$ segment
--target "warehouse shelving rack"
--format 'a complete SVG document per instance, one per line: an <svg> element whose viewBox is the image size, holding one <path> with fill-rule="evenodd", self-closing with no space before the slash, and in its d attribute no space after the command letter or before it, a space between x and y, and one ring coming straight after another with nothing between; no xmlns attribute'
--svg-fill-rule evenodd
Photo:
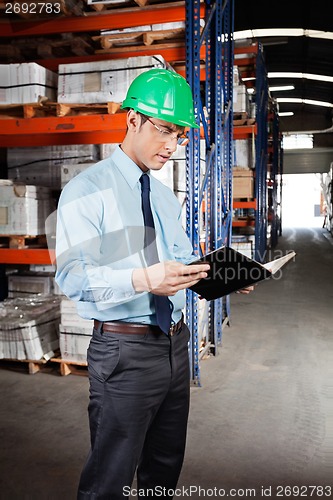
<svg viewBox="0 0 333 500"><path fill-rule="evenodd" d="M254 168L255 172L255 196L253 201L233 201L233 208L254 209L255 213L254 220L250 223L246 221L233 221L233 227L246 227L250 225L254 226L255 243L253 257L260 262L264 261L267 247L276 245L278 237L281 233L281 226L280 221L282 160L277 105L271 98L269 94L266 68L262 44L258 42L249 46L235 49L237 56L234 63L238 65L242 76L251 76L255 78L255 103L256 109L255 124L246 127L240 126L234 127L234 139L252 139L255 144Z"/></svg>
<svg viewBox="0 0 333 500"><path fill-rule="evenodd" d="M186 0L186 60L187 78L193 90L196 111L202 121L206 148L206 172L200 185L200 133L196 130L190 130L191 141L187 151L188 156L187 167L187 233L191 240L195 251L206 253L230 242L232 211L232 141L233 119L233 90L232 86L233 64L233 14L233 0L211 2L206 0L205 28L200 35L200 0ZM229 296L219 300L211 301L205 313L207 317L202 321L206 324L205 348L216 354L218 345L222 342L222 327L228 322L230 307ZM187 322L192 332L192 380L200 385L198 322L198 298L193 292L187 289L186 306ZM206 53L204 89L202 89L200 78L200 47L204 44ZM201 208L203 201L205 208L205 237L203 242L200 241L199 217L203 212ZM201 101L204 94L204 103Z"/></svg>
<svg viewBox="0 0 333 500"><path fill-rule="evenodd" d="M113 27L131 26L186 20L186 48L164 48L158 51L167 60L185 61L185 68L177 70L186 76L193 90L197 116L202 122L202 132L191 130L191 145L187 150L187 231L196 252L209 251L229 242L231 234L232 144L233 125L232 119L233 17L233 0L207 0L203 3L198 0L186 0L185 5L166 7L156 12L155 7L145 9L144 20L139 12L119 14L99 14L95 16L57 19L42 23L28 20L1 25L1 36L10 37L39 35L63 32L81 32ZM20 119L4 119L0 121L0 147L35 146L77 144L101 144L111 142L121 142L125 133L125 113L118 113L113 115L70 116ZM221 342L223 324L228 321L230 305L228 298L209 303L207 343L213 353ZM46 249L8 249L0 248L0 264L49 264L54 261L54 254ZM193 333L193 341L191 346L192 378L195 383L200 384L197 299L192 292L188 292L186 304L187 321ZM122 49L111 54L35 61L52 70L56 70L59 64L144 55L151 53L148 47L132 48L125 53ZM199 184L200 139L203 135L206 145L206 174L203 184ZM205 208L206 239L201 245L199 231L199 209L204 202ZM204 32L200 33L200 18L205 18L206 24ZM204 59L206 63L206 70L202 70L200 63ZM203 83L205 102L201 102Z"/></svg>

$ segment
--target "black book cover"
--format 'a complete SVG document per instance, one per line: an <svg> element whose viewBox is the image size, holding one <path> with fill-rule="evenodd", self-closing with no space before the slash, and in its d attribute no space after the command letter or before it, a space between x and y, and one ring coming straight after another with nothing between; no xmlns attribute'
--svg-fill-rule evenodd
<svg viewBox="0 0 333 500"><path fill-rule="evenodd" d="M281 258L266 264L262 264L252 259L229 247L225 246L209 253L191 264L205 263L208 262L211 266L207 277L202 279L196 284L189 288L207 300L213 300L224 296L236 291L252 285L268 278L288 261L296 255L292 252ZM269 269L272 268L273 272Z"/></svg>

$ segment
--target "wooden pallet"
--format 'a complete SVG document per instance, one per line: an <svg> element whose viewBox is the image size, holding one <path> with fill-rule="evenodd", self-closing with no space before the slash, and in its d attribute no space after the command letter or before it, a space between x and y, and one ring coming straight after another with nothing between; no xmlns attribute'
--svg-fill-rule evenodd
<svg viewBox="0 0 333 500"><path fill-rule="evenodd" d="M25 364L28 368L28 373L31 374L35 374L41 371L45 366L48 362L49 361L44 359L38 360L25 360L5 359L1 359L0 362L0 366L13 369L13 368L17 368L24 365Z"/></svg>
<svg viewBox="0 0 333 500"><path fill-rule="evenodd" d="M94 37L93 40L99 42L103 50L107 50L113 48L136 46L140 44L147 46L153 45L158 46L159 42L180 43L185 44L185 28L176 28L174 29L170 29L154 31L153 30L143 31L135 31L103 35Z"/></svg>
<svg viewBox="0 0 333 500"><path fill-rule="evenodd" d="M2 367L18 371L17 370L26 365L29 374L35 374L42 371L45 371L46 367L50 371L52 371L52 364L55 363L60 367L60 372L61 376L66 376L71 374L83 376L88 376L87 363L85 362L70 361L64 360L59 356L54 357L49 359L32 360L26 359L22 360L12 359L0 359L0 368Z"/></svg>
<svg viewBox="0 0 333 500"><path fill-rule="evenodd" d="M30 236L32 235L0 235L0 248L7 248L24 249L31 248L29 249L38 248L47 248L47 242L46 235Z"/></svg>
<svg viewBox="0 0 333 500"><path fill-rule="evenodd" d="M110 3L99 3L98 0L94 0L94 3L90 4L90 7L94 10L98 11L99 12L102 10L106 10L113 9L114 11L114 4ZM140 7L144 7L150 3L150 0L134 0L135 3ZM132 3L128 2L128 6L132 5L130 4ZM133 10L133 7L130 9ZM127 7L125 4L125 8ZM116 7L118 7L117 4Z"/></svg>
<svg viewBox="0 0 333 500"><path fill-rule="evenodd" d="M62 376L66 376L72 374L84 376L88 375L87 367L87 363L85 362L81 362L75 361L65 360L60 357L55 357L50 359L51 362L59 363L60 367L60 373Z"/></svg>
<svg viewBox="0 0 333 500"><path fill-rule="evenodd" d="M255 198L251 197L244 197L240 198L233 198L233 201L236 202L254 202L255 200Z"/></svg>
<svg viewBox="0 0 333 500"><path fill-rule="evenodd" d="M55 116L56 116L57 109L56 108L56 103L49 102L47 98L43 97L36 103L16 104L0 105L0 119L6 119L29 118Z"/></svg>
<svg viewBox="0 0 333 500"><path fill-rule="evenodd" d="M56 103L57 111L57 116L61 117L64 116L70 116L83 115L81 116L96 114L113 114L117 113L120 109L121 103L111 102L106 103L98 103L84 104L80 103L76 104L68 103Z"/></svg>
<svg viewBox="0 0 333 500"><path fill-rule="evenodd" d="M81 56L91 56L94 52L96 45L89 34L62 33L52 35L52 38L45 39L41 36L37 37L20 37L15 39L15 44L0 45L0 56L2 60L15 61L24 61L29 53L29 60L35 60L50 59L62 57ZM44 5L41 2L40 6Z"/></svg>
<svg viewBox="0 0 333 500"><path fill-rule="evenodd" d="M112 102L102 103L90 103L86 104L82 103L65 103L51 102L46 98L42 98L38 103L20 104L4 105L0 105L0 119L34 118L42 117L57 116L59 117L68 116L104 114L114 114L120 110L121 103Z"/></svg>
<svg viewBox="0 0 333 500"><path fill-rule="evenodd" d="M247 112L234 112L233 115L233 125L236 126L249 125L253 125L255 122L255 118L251 118L249 117Z"/></svg>

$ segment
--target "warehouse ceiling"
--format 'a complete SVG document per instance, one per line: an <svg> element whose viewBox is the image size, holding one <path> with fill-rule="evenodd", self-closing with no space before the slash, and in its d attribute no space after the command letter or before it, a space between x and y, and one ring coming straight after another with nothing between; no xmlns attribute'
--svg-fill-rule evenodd
<svg viewBox="0 0 333 500"><path fill-rule="evenodd" d="M327 131L332 127L333 79L333 27L332 22L333 6L331 0L318 0L309 4L301 0L280 0L268 2L264 0L235 0L234 30L236 47L259 40L262 44L268 73L270 86L292 85L294 89L285 91L271 91L271 96L278 99L285 98L295 98L302 101L297 103L278 102L280 112L293 112L294 116L280 117L280 128L283 132L302 131L315 131L315 145L324 147L333 146L333 134ZM136 45L143 45L142 49L152 48L156 52L164 43L177 48L184 43L184 30L165 35L162 39L154 38L148 42L139 37L119 40L108 45L94 25L90 28L70 28L63 31L52 29L52 19L65 20L72 17L97 18L104 19L106 14L123 12L126 16L126 9L137 9L146 13L146 23L151 23L152 13L161 7L172 6L178 7L184 5L185 1L159 0L108 0L103 3L88 4L88 0L51 0L61 6L61 14L51 14L46 17L29 11L16 13L7 7L10 2L0 2L0 63L35 61L54 69L55 62L73 62L75 57L80 57L85 60L106 56L111 59L114 51L123 51L123 57L126 57L126 50ZM278 72L295 73L286 77L272 78L271 74ZM299 29L298 36L284 32L288 29ZM109 28L125 28L123 20L121 26L111 22ZM22 5L31 5L36 2L19 0ZM316 101L329 104L318 106L307 102ZM160 22L166 22L161 11ZM315 36L311 36L311 30L316 31ZM141 19L138 23L145 24ZM244 39L245 35L252 38Z"/></svg>
<svg viewBox="0 0 333 500"><path fill-rule="evenodd" d="M309 3L302 0L278 0L274 1L260 0L251 1L235 0L235 18L234 26L236 46L245 43L237 39L237 35L241 37L244 30L252 30L246 35L253 35L252 41L258 40L262 43L270 87L293 85L294 89L282 91L271 91L272 97L279 99L296 98L304 101L299 103L283 102L278 102L279 112L294 112L293 116L280 117L280 130L285 131L324 131L332 128L333 106L333 5L331 0L318 0ZM316 133L314 139L318 146L333 146L333 134L324 132L320 134ZM271 73L288 72L289 76L277 78L270 77ZM328 107L308 104L307 101L318 101L324 103L328 103Z"/></svg>

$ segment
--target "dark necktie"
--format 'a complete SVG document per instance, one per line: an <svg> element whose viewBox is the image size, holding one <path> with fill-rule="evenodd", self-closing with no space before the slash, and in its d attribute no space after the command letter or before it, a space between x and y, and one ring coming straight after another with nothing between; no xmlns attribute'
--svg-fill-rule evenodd
<svg viewBox="0 0 333 500"><path fill-rule="evenodd" d="M159 262L156 242L155 229L150 202L150 179L147 174L143 174L140 179L142 199L142 208L145 228L144 251L146 259L147 265L150 266ZM158 325L164 333L168 333L171 325L171 308L172 304L168 297L153 294L157 323Z"/></svg>

